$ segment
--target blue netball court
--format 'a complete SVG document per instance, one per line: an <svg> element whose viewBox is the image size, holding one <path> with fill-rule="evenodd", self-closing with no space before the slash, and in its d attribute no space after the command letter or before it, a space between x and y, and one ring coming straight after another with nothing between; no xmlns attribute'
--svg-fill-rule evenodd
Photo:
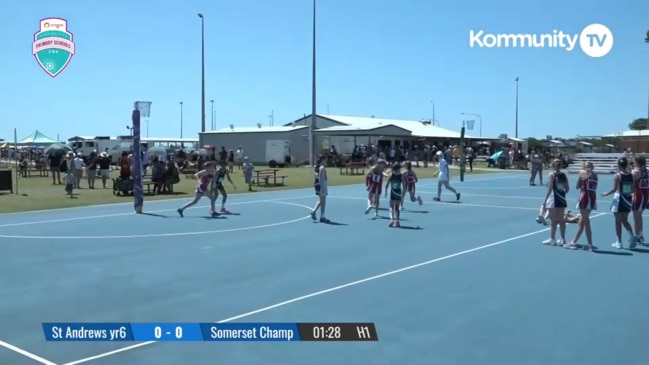
<svg viewBox="0 0 649 365"><path fill-rule="evenodd" d="M534 222L546 187L529 187L526 173L495 173L470 176L464 183L453 182L463 195L460 203L452 202L451 194L443 193L441 202L433 202L434 181L421 181L418 187L425 205L406 204L401 228L388 228L387 210L378 218L362 214L366 206L364 185L330 187L327 211L333 224L313 223L308 215L316 199L311 189L231 195L229 209L237 215L208 219L207 202L186 211L183 219L175 211L185 200L146 202L146 215L133 215L131 204L123 204L4 215L0 216L1 281L0 290L0 363L16 365L203 364L333 364L531 364L647 364L649 347L641 346L649 328L649 292L644 281L649 271L649 247L640 246L635 251L611 249L614 240L612 216L607 213L610 202L603 198L593 220L596 252L575 251L541 245L549 229ZM380 341L365 343L45 343L41 322L375 322ZM608 189L612 178L602 175L600 190ZM576 226L568 225L568 239L573 238ZM569 193L570 207L575 205L576 192Z"/></svg>

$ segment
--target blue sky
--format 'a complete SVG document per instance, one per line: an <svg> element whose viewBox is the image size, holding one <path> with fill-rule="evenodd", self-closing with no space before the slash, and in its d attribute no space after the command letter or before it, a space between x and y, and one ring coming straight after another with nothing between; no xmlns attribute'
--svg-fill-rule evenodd
<svg viewBox="0 0 649 365"><path fill-rule="evenodd" d="M632 119L646 116L649 87L649 44L642 43L648 27L649 2L633 0L567 2L554 0L539 2L512 0L487 1L463 0L445 2L416 0L318 0L318 112L336 114L405 119L431 118L433 100L437 118L445 128L460 129L462 112L479 113L483 118L483 136L514 135L515 77L520 76L519 137L595 135L624 131ZM11 14L2 21L4 73L0 77L3 92L0 101L0 138L11 140L16 126L20 139L37 129L53 138L66 139L74 135L126 135L134 100L149 100L153 103L149 126L150 137L180 137L180 101L184 102L184 137L195 137L200 129L200 21L197 12L206 14L206 62L207 126L211 124L209 99L215 99L216 127L266 125L273 109L275 125L289 122L311 111L311 0L253 0L117 1L103 2L74 0L49 2L33 1L0 3L0 14ZM610 54L598 59L588 57L578 48L572 52L561 49L469 48L469 31L482 29L489 33L548 33L555 29L577 34L589 23L607 24L616 38ZM49 77L36 63L30 48L41 18L58 17L67 19L76 44L76 53L68 67L56 78Z"/></svg>

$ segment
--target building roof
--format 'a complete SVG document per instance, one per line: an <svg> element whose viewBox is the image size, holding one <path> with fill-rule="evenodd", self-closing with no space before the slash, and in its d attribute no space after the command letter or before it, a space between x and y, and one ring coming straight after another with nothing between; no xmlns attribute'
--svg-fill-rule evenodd
<svg viewBox="0 0 649 365"><path fill-rule="evenodd" d="M602 137L632 137L645 136L649 136L649 130L630 130L628 131L624 131L624 132L605 135Z"/></svg>
<svg viewBox="0 0 649 365"><path fill-rule="evenodd" d="M238 127L234 126L233 128L224 128L212 131L206 131L201 134L212 134L235 133L254 133L256 132L261 133L284 132L288 132L301 129L307 128L307 126L277 126L267 127L263 126L257 127Z"/></svg>
<svg viewBox="0 0 649 365"><path fill-rule="evenodd" d="M404 130L409 131L412 136L417 137L442 138L460 138L460 132L446 129L419 121L393 119L389 119L366 117L327 115L320 115L318 116L343 124L340 126L334 126L326 128L318 129L319 134L326 131L338 132L347 130L350 131L361 131L370 130L391 125ZM464 136L467 138L478 138L467 135Z"/></svg>

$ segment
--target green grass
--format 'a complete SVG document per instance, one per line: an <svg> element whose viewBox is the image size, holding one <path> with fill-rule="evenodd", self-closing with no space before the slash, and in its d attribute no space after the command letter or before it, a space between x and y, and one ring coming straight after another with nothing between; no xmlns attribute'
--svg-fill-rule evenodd
<svg viewBox="0 0 649 365"><path fill-rule="evenodd" d="M102 189L100 180L95 183L96 189L92 190L84 188L75 191L75 198L66 197L63 185L52 185L51 177L33 177L18 179L18 194L11 194L0 194L0 213L4 213L51 209L128 202L133 202L132 196L114 196L112 189L112 181L108 181L108 189ZM254 186L254 190L260 192L279 190L306 188L313 186L313 170L305 167L286 168L278 172L278 176L287 176L285 186L274 187ZM197 180L181 176L181 182L174 187L174 194L153 196L147 195L144 199L148 201L175 198L190 197L194 192ZM340 175L338 168L328 168L328 181L330 186L357 184L364 183L364 175ZM230 194L247 192L247 187L244 183L241 170L236 169L231 176L238 190L234 189L226 183L226 188ZM416 171L420 179L431 178L437 169L431 168L418 168ZM488 170L474 170L473 174L499 171L495 169ZM82 180L82 187L87 186L87 182ZM257 166L256 169L262 169L267 167ZM118 173L113 171L110 176L114 176Z"/></svg>

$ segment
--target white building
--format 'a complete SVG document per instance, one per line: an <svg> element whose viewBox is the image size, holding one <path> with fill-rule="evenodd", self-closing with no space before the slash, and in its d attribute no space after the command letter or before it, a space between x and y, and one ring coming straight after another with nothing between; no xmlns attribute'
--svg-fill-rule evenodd
<svg viewBox="0 0 649 365"><path fill-rule="evenodd" d="M432 142L441 142L458 143L460 136L460 132L446 129L432 125L428 122L364 117L325 115L317 114L313 131L314 139L314 149L316 154L329 149L332 144L340 154L351 153L355 145L405 146L409 148L416 144L422 144ZM266 163L268 141L287 141L290 146L291 163L297 163L309 160L309 127L312 117L308 115L280 127L264 127L260 124L256 127L247 127L239 128L233 125L228 128L200 133L200 145L213 145L219 151L223 145L226 149L236 150L240 145L253 163ZM466 135L466 139L473 139L477 138Z"/></svg>

